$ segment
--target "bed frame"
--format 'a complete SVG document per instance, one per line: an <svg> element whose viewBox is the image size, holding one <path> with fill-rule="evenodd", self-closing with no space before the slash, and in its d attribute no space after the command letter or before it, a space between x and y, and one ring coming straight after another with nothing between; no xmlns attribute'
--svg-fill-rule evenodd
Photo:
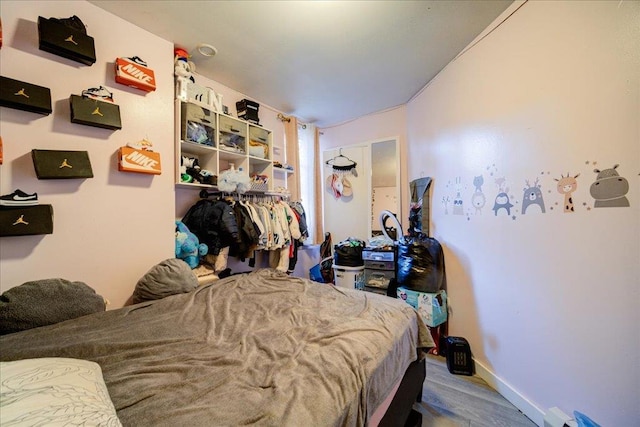
<svg viewBox="0 0 640 427"><path fill-rule="evenodd" d="M413 362L409 365L394 397L378 426L382 427L417 426L421 426L421 415L412 409L413 403L422 401L422 394L423 384L426 377L426 364L425 359Z"/></svg>

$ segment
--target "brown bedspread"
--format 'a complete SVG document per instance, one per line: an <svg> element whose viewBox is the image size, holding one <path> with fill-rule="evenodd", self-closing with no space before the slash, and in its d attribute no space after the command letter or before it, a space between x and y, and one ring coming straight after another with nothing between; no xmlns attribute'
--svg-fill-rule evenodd
<svg viewBox="0 0 640 427"><path fill-rule="evenodd" d="M288 276L266 268L249 274L231 276L189 293L87 316L53 325L0 337L0 359L4 361L40 357L66 357L92 360L100 365L112 400L124 426L235 426L252 424L280 426L362 426L417 356L417 349L434 346L430 335L412 307L401 301L367 292L347 290Z"/></svg>

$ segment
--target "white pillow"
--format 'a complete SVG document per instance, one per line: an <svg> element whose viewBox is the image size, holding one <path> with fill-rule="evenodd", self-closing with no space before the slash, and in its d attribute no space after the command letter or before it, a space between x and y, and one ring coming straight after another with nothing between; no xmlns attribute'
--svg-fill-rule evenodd
<svg viewBox="0 0 640 427"><path fill-rule="evenodd" d="M0 363L0 426L66 425L105 426L121 426L104 381L100 367L97 363L84 360L64 358L39 358Z"/></svg>

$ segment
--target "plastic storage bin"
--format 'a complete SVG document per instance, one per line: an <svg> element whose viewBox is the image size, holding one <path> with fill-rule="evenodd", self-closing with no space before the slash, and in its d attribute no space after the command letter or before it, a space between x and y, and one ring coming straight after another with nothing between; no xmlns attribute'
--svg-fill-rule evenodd
<svg viewBox="0 0 640 427"><path fill-rule="evenodd" d="M364 266L355 266L357 267L343 266L334 264L332 267L334 271L335 286L345 288L362 290L364 287Z"/></svg>

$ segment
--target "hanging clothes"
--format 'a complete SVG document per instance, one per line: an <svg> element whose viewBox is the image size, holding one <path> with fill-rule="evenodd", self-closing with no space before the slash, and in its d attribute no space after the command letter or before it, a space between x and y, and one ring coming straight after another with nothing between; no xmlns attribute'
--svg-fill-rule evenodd
<svg viewBox="0 0 640 427"><path fill-rule="evenodd" d="M268 263L270 267L284 272L292 272L297 261L297 250L308 236L304 210L300 202L291 203L283 200L279 197L270 199L262 198L258 201L241 200L235 197L224 199L202 199L192 206L182 220L201 241L208 244L210 248L211 260L216 262L215 271L226 267L227 256L232 256L242 261L249 259L249 266L255 266L255 251L265 251L268 255ZM223 256L213 259L224 247Z"/></svg>
<svg viewBox="0 0 640 427"><path fill-rule="evenodd" d="M230 246L229 256L234 256L244 262L248 258L252 257L254 251L258 244L259 240L260 232L256 225L253 221L246 207L236 201L232 206L239 232L239 237L236 242Z"/></svg>
<svg viewBox="0 0 640 427"><path fill-rule="evenodd" d="M235 244L239 238L239 231L233 210L229 204L223 200L219 200L201 199L189 209L182 219L182 222L197 236L201 243L207 244L210 254L214 255L218 255L221 248Z"/></svg>

